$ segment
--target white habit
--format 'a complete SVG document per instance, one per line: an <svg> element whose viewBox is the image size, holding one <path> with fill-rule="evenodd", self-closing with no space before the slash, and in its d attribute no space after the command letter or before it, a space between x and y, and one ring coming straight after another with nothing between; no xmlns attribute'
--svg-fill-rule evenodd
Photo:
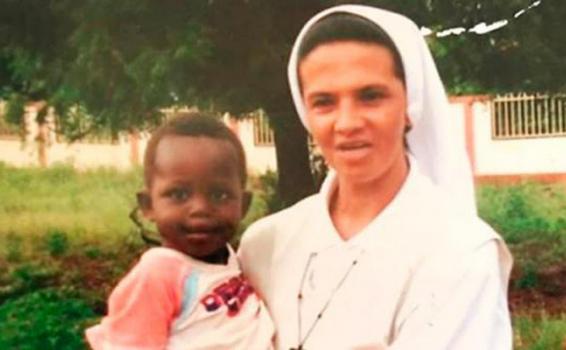
<svg viewBox="0 0 566 350"><path fill-rule="evenodd" d="M504 244L491 228L476 217L460 214L434 185L421 173L413 159L408 178L391 204L362 231L348 241L343 241L336 231L329 216L327 200L331 186L285 210L258 221L244 235L239 252L244 273L263 297L274 319L277 333L275 349L288 349L298 346L299 321L303 339L327 301L328 306L305 342L304 349L381 349L470 350L511 349L511 330L506 298L511 258ZM302 284L302 297L300 311L298 296ZM337 288L344 276L344 282Z"/></svg>

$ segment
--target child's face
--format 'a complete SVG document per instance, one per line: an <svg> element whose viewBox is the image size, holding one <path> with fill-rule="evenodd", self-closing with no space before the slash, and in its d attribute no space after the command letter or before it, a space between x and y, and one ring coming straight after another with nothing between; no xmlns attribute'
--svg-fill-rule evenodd
<svg viewBox="0 0 566 350"><path fill-rule="evenodd" d="M219 251L232 238L247 207L247 195L241 185L238 158L235 148L229 141L207 137L198 137L167 135L159 143L156 150L154 168L150 188L148 192L149 202L144 211L145 216L155 223L162 237L164 246L175 249L198 259L206 257Z"/></svg>

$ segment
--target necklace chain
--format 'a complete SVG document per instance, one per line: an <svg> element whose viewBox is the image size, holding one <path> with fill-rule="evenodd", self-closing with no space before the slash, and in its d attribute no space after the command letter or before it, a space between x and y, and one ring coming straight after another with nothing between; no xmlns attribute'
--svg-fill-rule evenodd
<svg viewBox="0 0 566 350"><path fill-rule="evenodd" d="M306 342L329 306L338 290L340 289L346 280L353 268L358 262L359 257L363 251L361 251L359 255L354 259L342 277L332 291L329 297L321 309L317 314L316 317L310 326L304 337L302 335L302 312L303 293L304 283L312 261L317 255L317 253L312 253L310 254L301 279L300 288L297 296L298 304L297 310L298 332L297 347L289 350L304 350L303 346Z"/></svg>

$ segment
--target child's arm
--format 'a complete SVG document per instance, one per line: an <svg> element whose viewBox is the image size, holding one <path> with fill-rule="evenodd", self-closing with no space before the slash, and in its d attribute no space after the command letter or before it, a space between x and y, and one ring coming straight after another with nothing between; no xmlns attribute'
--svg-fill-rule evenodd
<svg viewBox="0 0 566 350"><path fill-rule="evenodd" d="M108 314L100 324L87 330L87 338L92 348L96 350L165 349L169 336L169 328L175 316L178 312L181 298L181 275L186 274L177 257L168 255L162 249L152 249L144 254L139 262L118 285L113 291L109 299L108 308Z"/></svg>

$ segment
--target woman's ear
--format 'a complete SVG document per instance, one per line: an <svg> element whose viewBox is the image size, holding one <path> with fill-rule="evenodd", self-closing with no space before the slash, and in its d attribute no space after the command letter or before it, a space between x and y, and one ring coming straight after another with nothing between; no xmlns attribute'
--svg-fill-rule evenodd
<svg viewBox="0 0 566 350"><path fill-rule="evenodd" d="M151 200L151 198L149 194L146 190L144 190L137 193L136 194L138 205L141 210L143 214L148 220L152 220L153 218L153 210Z"/></svg>
<svg viewBox="0 0 566 350"><path fill-rule="evenodd" d="M410 130L411 132L412 127L412 123L408 115L405 115L405 123L404 134L407 134Z"/></svg>
<svg viewBox="0 0 566 350"><path fill-rule="evenodd" d="M243 192L242 201L242 211L241 216L244 217L249 209L251 204L252 198L252 193L249 191L245 191Z"/></svg>

